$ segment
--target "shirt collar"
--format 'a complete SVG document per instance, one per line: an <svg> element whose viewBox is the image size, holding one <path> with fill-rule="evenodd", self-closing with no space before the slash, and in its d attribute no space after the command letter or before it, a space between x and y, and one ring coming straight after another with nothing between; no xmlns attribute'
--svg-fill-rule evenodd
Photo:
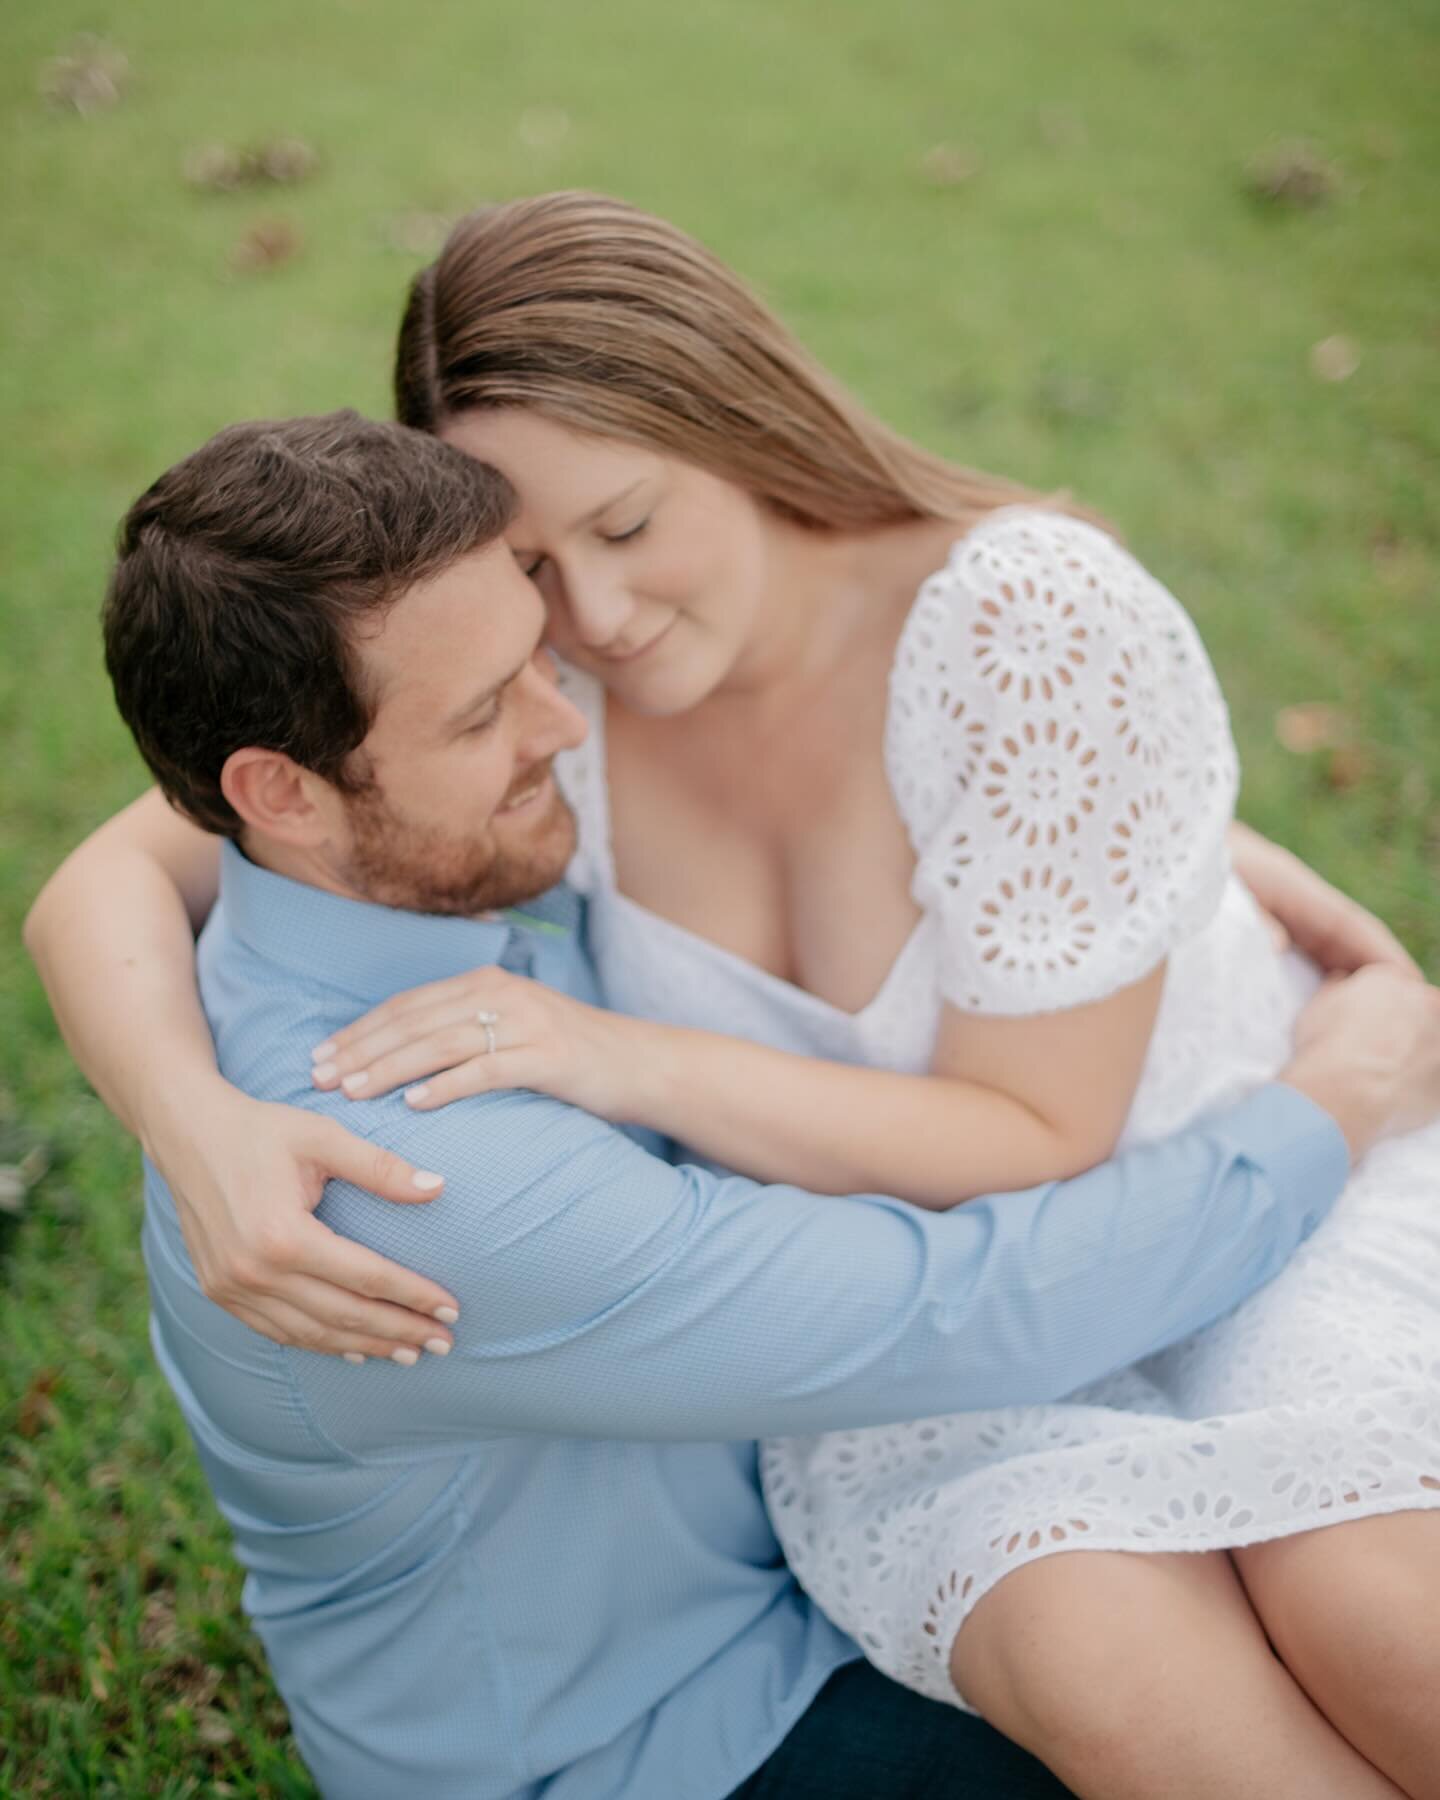
<svg viewBox="0 0 1440 1800"><path fill-rule="evenodd" d="M249 859L228 839L221 846L220 901L226 928L233 936L267 961L372 1003L403 989L501 961L518 939L573 945L581 922L582 902L565 884L503 913L474 919L412 912L341 896L269 871Z"/></svg>

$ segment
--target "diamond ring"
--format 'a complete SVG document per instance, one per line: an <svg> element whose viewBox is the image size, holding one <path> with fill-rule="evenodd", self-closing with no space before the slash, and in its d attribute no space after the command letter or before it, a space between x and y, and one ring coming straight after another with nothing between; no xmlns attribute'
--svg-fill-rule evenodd
<svg viewBox="0 0 1440 1800"><path fill-rule="evenodd" d="M476 1020L484 1028L486 1039L485 1054L492 1055L496 1052L497 1044L495 1027L500 1023L500 1013L487 1009L480 1009L476 1015Z"/></svg>

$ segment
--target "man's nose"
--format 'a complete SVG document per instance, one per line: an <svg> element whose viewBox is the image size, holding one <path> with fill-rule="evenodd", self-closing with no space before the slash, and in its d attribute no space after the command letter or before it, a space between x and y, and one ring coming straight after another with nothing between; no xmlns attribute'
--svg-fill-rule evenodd
<svg viewBox="0 0 1440 1800"><path fill-rule="evenodd" d="M526 704L525 731L521 754L528 763L541 761L582 742L588 729L584 716L557 685L553 663L547 652L538 652L523 677Z"/></svg>

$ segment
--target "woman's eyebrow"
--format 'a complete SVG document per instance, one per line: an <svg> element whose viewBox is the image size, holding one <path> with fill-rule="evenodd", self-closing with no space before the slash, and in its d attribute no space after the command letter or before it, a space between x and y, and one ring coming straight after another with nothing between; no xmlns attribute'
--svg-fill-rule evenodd
<svg viewBox="0 0 1440 1800"><path fill-rule="evenodd" d="M630 484L624 489L604 501L581 518L576 520L568 529L572 530L579 529L589 524L623 500L627 498L643 485L647 477L642 476Z"/></svg>

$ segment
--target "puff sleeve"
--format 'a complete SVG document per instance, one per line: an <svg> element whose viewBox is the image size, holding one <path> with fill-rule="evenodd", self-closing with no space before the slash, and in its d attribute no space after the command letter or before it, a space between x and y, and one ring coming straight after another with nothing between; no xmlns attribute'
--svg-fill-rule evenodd
<svg viewBox="0 0 1440 1800"><path fill-rule="evenodd" d="M1140 979L1214 915L1228 871L1226 837L1239 780L1226 709L1213 671L1192 622L1169 592L1103 531L1071 516L1006 507L955 544L946 566L924 582L902 634L892 675L886 746L887 772L917 857L913 897L939 928L942 995L953 1007L976 1013L1019 1016L1089 1004Z"/></svg>

